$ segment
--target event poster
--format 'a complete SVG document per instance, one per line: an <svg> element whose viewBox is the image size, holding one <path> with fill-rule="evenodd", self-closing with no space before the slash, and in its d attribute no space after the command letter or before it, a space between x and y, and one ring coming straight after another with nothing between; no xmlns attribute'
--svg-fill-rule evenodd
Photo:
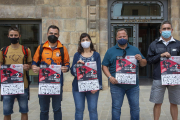
<svg viewBox="0 0 180 120"><path fill-rule="evenodd" d="M79 92L84 92L94 90L99 90L99 82L97 76L97 66L96 61L92 61L94 62L87 62L84 64L79 64L81 63L76 64L76 68L77 76L78 84Z"/></svg>
<svg viewBox="0 0 180 120"><path fill-rule="evenodd" d="M121 56L117 56L116 59L116 76L115 76L118 82L118 84L136 84L136 71L137 59L136 61L135 56L127 56L124 58Z"/></svg>
<svg viewBox="0 0 180 120"><path fill-rule="evenodd" d="M24 88L23 73L23 64L12 64L10 65L2 65L1 68L1 95L9 95L24 94Z"/></svg>
<svg viewBox="0 0 180 120"><path fill-rule="evenodd" d="M162 85L179 85L180 83L180 56L171 56L170 58L162 57L161 58L160 67L161 65L161 77Z"/></svg>
<svg viewBox="0 0 180 120"><path fill-rule="evenodd" d="M60 95L61 86L60 82L61 72L61 65L40 65L39 78L39 95Z"/></svg>

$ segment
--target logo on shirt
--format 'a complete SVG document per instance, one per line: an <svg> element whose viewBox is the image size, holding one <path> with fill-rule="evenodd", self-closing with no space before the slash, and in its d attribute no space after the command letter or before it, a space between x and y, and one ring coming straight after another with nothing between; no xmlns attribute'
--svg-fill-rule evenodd
<svg viewBox="0 0 180 120"><path fill-rule="evenodd" d="M56 56L59 57L60 55L59 51L58 53L57 51Z"/></svg>

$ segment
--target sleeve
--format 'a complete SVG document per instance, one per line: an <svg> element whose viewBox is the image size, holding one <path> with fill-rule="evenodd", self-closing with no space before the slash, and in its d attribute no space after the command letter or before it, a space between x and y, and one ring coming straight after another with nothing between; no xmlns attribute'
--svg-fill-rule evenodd
<svg viewBox="0 0 180 120"><path fill-rule="evenodd" d="M151 43L148 49L147 58L147 63L149 64L153 64L159 62L160 62L160 56L161 58L160 54L155 54L155 49L153 48L153 44Z"/></svg>
<svg viewBox="0 0 180 120"><path fill-rule="evenodd" d="M33 57L33 60L32 65L34 65L39 66L40 62L39 59L39 55L40 45L39 45Z"/></svg>
<svg viewBox="0 0 180 120"><path fill-rule="evenodd" d="M102 90L102 74L101 63L101 59L99 54L98 52L98 56L96 61L97 63L97 72L99 83L100 90Z"/></svg>
<svg viewBox="0 0 180 120"><path fill-rule="evenodd" d="M28 64L30 62L32 62L31 50L28 48L28 55L27 60Z"/></svg>
<svg viewBox="0 0 180 120"><path fill-rule="evenodd" d="M138 54L140 54L142 58L142 59L146 59L142 54L138 48Z"/></svg>
<svg viewBox="0 0 180 120"><path fill-rule="evenodd" d="M69 55L66 47L64 45L63 49L64 47L64 64L67 68L68 66L68 72L70 67L69 59L70 61L69 56Z"/></svg>
<svg viewBox="0 0 180 120"><path fill-rule="evenodd" d="M78 57L76 52L73 58L73 62L71 68L71 74L76 77L77 75L75 66L78 60Z"/></svg>
<svg viewBox="0 0 180 120"><path fill-rule="evenodd" d="M3 47L0 52L0 63L3 63L3 56L2 51Z"/></svg>
<svg viewBox="0 0 180 120"><path fill-rule="evenodd" d="M110 65L110 58L109 60L110 56L109 53L107 52L109 51L107 51L102 62L102 65L109 67Z"/></svg>

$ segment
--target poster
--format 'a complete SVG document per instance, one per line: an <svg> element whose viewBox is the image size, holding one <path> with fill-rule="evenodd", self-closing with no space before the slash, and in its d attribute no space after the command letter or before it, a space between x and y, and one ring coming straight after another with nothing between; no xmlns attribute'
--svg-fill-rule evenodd
<svg viewBox="0 0 180 120"><path fill-rule="evenodd" d="M84 64L76 64L76 68L77 76L78 84L79 92L84 92L94 90L99 90L99 82L97 76L97 68L96 61L92 61L94 62L87 62Z"/></svg>
<svg viewBox="0 0 180 120"><path fill-rule="evenodd" d="M137 59L136 61L135 56L127 56L124 58L121 56L117 56L116 59L116 76L115 74L116 79L118 82L118 84L136 84L136 71Z"/></svg>
<svg viewBox="0 0 180 120"><path fill-rule="evenodd" d="M1 68L1 95L9 95L24 94L24 88L23 73L23 64L12 64L10 65L2 65Z"/></svg>
<svg viewBox="0 0 180 120"><path fill-rule="evenodd" d="M161 58L160 64L161 70L161 79L162 85L179 85L180 83L180 56L171 56L170 58L162 57Z"/></svg>
<svg viewBox="0 0 180 120"><path fill-rule="evenodd" d="M39 78L39 95L60 95L61 86L60 82L61 72L61 65L40 65Z"/></svg>

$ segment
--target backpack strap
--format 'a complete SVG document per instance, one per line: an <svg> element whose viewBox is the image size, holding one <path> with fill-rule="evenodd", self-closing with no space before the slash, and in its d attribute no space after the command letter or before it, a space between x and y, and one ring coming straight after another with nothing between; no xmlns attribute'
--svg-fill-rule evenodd
<svg viewBox="0 0 180 120"><path fill-rule="evenodd" d="M43 49L45 49L43 47L44 43L43 42L40 46L39 55L39 62L41 62Z"/></svg>
<svg viewBox="0 0 180 120"><path fill-rule="evenodd" d="M24 65L24 58L25 60L25 64L29 63L27 62L28 54L28 48L27 47L22 45L22 50L24 55L23 62Z"/></svg>
<svg viewBox="0 0 180 120"><path fill-rule="evenodd" d="M60 50L62 62L62 66L64 66L64 50L62 46L60 49L59 47Z"/></svg>
<svg viewBox="0 0 180 120"><path fill-rule="evenodd" d="M3 47L1 51L2 51L3 57L3 64L5 64L5 57L8 57L6 56L9 46L4 46L6 47Z"/></svg>

